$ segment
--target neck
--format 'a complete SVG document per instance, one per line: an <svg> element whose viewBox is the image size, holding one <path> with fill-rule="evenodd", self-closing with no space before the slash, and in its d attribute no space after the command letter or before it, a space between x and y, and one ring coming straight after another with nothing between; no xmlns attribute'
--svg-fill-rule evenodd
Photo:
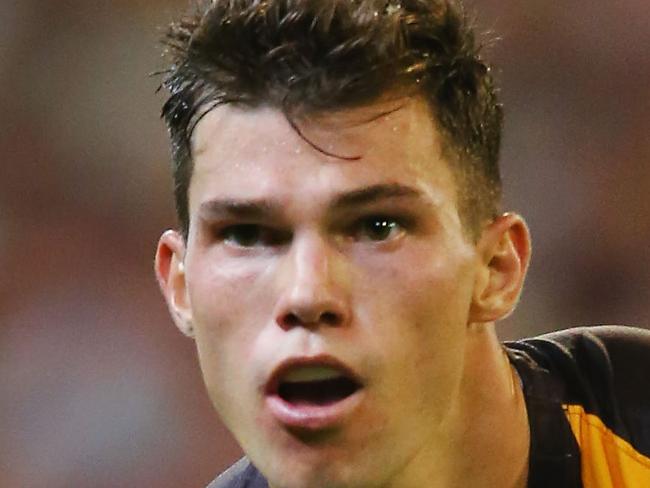
<svg viewBox="0 0 650 488"><path fill-rule="evenodd" d="M518 378L496 336L493 324L469 325L463 377L457 394L458 401L451 410L444 429L439 439L432 439L431 448L418 454L403 473L403 477L393 483L395 488L408 488L418 486L430 488L525 488L527 483L530 437L527 414L522 389Z"/></svg>
<svg viewBox="0 0 650 488"><path fill-rule="evenodd" d="M529 458L530 435L526 408L522 387L518 377L496 335L493 324L470 325L466 351L464 377L461 385L460 402L455 430L458 446L462 448L463 456L456 456L456 467L460 481L457 486L469 486L485 488L526 488Z"/></svg>

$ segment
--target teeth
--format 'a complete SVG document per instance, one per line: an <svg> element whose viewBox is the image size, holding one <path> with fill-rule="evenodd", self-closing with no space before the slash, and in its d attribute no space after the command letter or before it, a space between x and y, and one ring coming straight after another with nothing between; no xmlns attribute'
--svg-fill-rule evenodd
<svg viewBox="0 0 650 488"><path fill-rule="evenodd" d="M287 382L300 382L324 380L336 378L343 376L343 375L340 371L330 367L320 366L304 366L306 367L301 367L291 370L290 372L283 376L282 381Z"/></svg>

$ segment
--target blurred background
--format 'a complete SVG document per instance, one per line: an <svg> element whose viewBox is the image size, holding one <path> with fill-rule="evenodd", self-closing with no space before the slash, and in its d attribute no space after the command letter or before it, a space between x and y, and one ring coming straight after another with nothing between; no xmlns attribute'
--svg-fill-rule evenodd
<svg viewBox="0 0 650 488"><path fill-rule="evenodd" d="M203 487L240 452L219 423L204 392L192 342L174 329L157 288L152 269L154 247L161 232L174 224L166 133L158 116L163 96L154 94L159 81L147 75L161 66L157 41L164 26L187 7L186 0L114 0L110 2L73 0L4 0L0 5L0 487ZM502 38L487 54L496 63L507 115L502 163L507 206L526 215L534 237L533 265L519 310L499 328L505 340L581 324L608 323L650 325L650 4L647 0L570 0L562 3L537 0L472 0L479 26Z"/></svg>

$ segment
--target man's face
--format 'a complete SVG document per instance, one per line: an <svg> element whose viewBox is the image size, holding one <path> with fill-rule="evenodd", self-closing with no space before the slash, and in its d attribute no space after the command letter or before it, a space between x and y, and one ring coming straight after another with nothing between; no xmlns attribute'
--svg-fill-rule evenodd
<svg viewBox="0 0 650 488"><path fill-rule="evenodd" d="M343 157L332 157L308 145L277 110L221 107L210 112L197 126L193 143L195 166L189 193L190 227L184 259L185 315L193 327L204 379L214 405L249 457L276 488L291 488L400 486L392 483L445 440L446 421L453 412L462 375L464 349L478 259L475 247L466 239L457 210L457 189L448 163L441 159L439 135L423 102L410 101L393 113L371 120L385 105L349 111L299 123L305 137L323 150Z"/></svg>

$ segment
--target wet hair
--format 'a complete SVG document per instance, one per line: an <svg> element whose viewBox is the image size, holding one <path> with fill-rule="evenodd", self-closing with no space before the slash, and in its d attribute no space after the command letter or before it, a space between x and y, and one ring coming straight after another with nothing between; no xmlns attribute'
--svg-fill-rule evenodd
<svg viewBox="0 0 650 488"><path fill-rule="evenodd" d="M501 193L501 184L498 166L502 121L502 112L489 66L481 58L474 32L461 5L451 0L212 0L196 7L194 11L169 27L163 41L169 65L162 72L162 85L170 94L161 111L171 137L176 206L181 230L186 238L189 230L188 192L192 171L191 135L198 121L212 108L222 104L235 104L247 107L270 106L281 110L296 129L295 114L317 114L369 105L390 93L426 99L437 129L442 135L444 157L450 162L459 190L459 213L465 227L476 240L483 222L497 215Z"/></svg>

